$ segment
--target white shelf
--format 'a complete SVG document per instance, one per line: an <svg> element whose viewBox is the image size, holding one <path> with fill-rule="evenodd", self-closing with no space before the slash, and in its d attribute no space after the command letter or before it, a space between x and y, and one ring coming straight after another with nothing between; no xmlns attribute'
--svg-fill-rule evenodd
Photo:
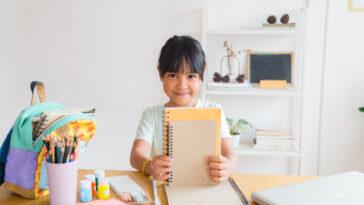
<svg viewBox="0 0 364 205"><path fill-rule="evenodd" d="M239 148L236 148L234 149L236 154L240 156L257 156L268 157L272 156L291 157L300 157L301 155L299 151L293 147L289 150L282 150L264 149L260 149L254 148L252 142L250 143L245 142L241 142Z"/></svg>
<svg viewBox="0 0 364 205"><path fill-rule="evenodd" d="M229 30L223 29L225 30L220 29L218 30L209 30L205 33L208 35L230 35L228 34L235 35L248 35L252 34L257 35L255 34L262 35L295 35L303 33L299 30L294 28L284 28L280 29L270 28L263 28L261 29L245 29L233 30Z"/></svg>
<svg viewBox="0 0 364 205"><path fill-rule="evenodd" d="M208 27L208 25L215 25L214 18L210 18L212 23L208 24L210 15L215 18L220 13L208 12L208 10L203 10L201 24L201 40L203 48L206 50L206 55L210 65L214 65L218 67L222 56L223 48L221 48L221 39L234 41L234 46L241 50L246 49L250 49L256 51L278 51L287 50L294 51L294 85L284 89L263 89L255 84L251 87L243 85L230 84L218 85L212 85L205 81L202 96L207 100L216 96L220 96L221 104L226 103L234 108L239 106L239 101L244 100L249 97L254 101L266 100L270 97L282 97L287 99L278 99L275 103L287 103L293 106L288 106L284 111L293 115L289 116L286 121L282 121L283 126L290 126L293 132L294 145L289 150L281 150L272 148L268 149L254 148L253 144L247 144L241 143L239 148L234 149L237 155L251 157L290 157L290 172L293 174L301 174L302 170L302 160L300 160L302 149L301 123L302 117L302 101L303 57L303 53L305 42L305 23L306 15L304 9L297 13L295 22L300 26L280 28L276 27L263 28L258 25L254 28L239 28L225 29L219 26L213 27ZM249 120L254 121L258 124L261 122L268 122L264 119L260 120L259 115L255 116L251 116ZM258 109L265 104L258 104L252 109ZM244 111L238 110L236 115L243 115ZM228 98L225 96L236 96L238 99ZM275 108L262 108L262 110L271 110Z"/></svg>
<svg viewBox="0 0 364 205"><path fill-rule="evenodd" d="M301 96L301 91L296 88L292 87L290 87L282 89L265 89L254 87L250 87L252 88L231 89L214 89L206 88L205 94L208 95L222 95L241 96Z"/></svg>

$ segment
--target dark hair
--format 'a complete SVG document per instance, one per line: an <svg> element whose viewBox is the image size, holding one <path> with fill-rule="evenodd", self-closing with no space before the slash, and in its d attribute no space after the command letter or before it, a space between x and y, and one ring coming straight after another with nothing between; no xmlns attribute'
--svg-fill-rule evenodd
<svg viewBox="0 0 364 205"><path fill-rule="evenodd" d="M167 40L167 41L163 47L162 47L159 59L159 72L161 79L166 72L173 72L178 73L182 67L185 62L190 68L190 72L199 74L202 81L206 62L205 61L205 55L201 45L198 41L193 38L189 36L176 36L176 35Z"/></svg>

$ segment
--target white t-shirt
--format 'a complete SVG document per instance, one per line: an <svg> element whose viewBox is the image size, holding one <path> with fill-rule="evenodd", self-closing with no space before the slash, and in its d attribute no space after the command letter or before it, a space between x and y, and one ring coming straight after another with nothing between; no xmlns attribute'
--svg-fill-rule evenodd
<svg viewBox="0 0 364 205"><path fill-rule="evenodd" d="M162 131L163 121L162 116L164 109L164 105L159 105L147 109L143 111L142 117L138 126L136 135L135 140L141 139L147 141L152 147L151 153L151 157L154 156L163 154L163 136ZM231 138L228 127L225 115L220 104L213 102L198 100L195 107L200 108L221 108L221 138Z"/></svg>

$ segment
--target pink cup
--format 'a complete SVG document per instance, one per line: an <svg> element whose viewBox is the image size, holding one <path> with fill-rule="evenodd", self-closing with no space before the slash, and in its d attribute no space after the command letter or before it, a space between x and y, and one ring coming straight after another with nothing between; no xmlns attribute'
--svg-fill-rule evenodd
<svg viewBox="0 0 364 205"><path fill-rule="evenodd" d="M69 163L54 164L56 163L46 163L47 173L49 186L50 196L50 205L75 205L77 198L77 174L78 170L77 165L77 160Z"/></svg>

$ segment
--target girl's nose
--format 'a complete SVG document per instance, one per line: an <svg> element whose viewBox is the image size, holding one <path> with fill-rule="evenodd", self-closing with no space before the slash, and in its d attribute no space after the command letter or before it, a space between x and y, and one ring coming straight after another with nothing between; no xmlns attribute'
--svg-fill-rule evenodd
<svg viewBox="0 0 364 205"><path fill-rule="evenodd" d="M181 88L187 88L188 86L188 80L184 78L180 78L178 82L178 87Z"/></svg>

